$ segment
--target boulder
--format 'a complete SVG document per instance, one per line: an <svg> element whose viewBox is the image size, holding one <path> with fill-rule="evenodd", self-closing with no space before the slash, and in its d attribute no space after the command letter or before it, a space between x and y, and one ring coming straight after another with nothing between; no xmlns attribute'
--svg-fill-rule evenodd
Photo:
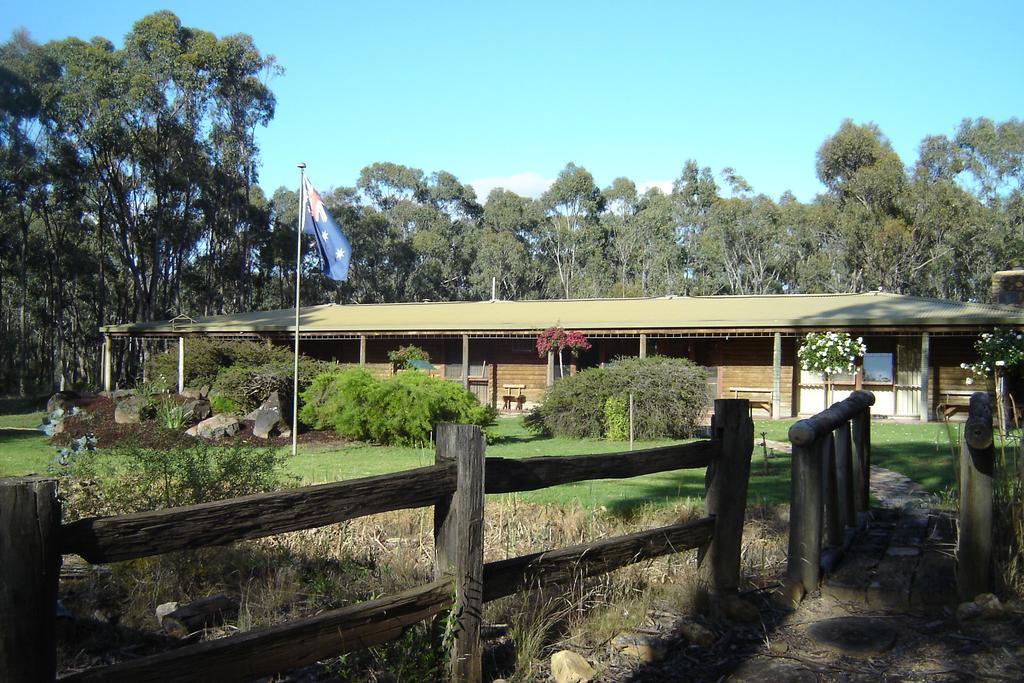
<svg viewBox="0 0 1024 683"><path fill-rule="evenodd" d="M150 404L148 398L137 396L131 396L117 403L115 410L115 422L119 424L137 424L145 420L155 416L155 410Z"/></svg>
<svg viewBox="0 0 1024 683"><path fill-rule="evenodd" d="M59 391L50 397L46 405L46 413L51 414L59 409L67 412L72 405L74 401L79 400L80 396L77 392L71 391Z"/></svg>
<svg viewBox="0 0 1024 683"><path fill-rule="evenodd" d="M222 414L218 414L204 420L195 426L186 431L187 434L207 439L215 439L229 436L233 436L238 433L240 424L238 418L230 415Z"/></svg>
<svg viewBox="0 0 1024 683"><path fill-rule="evenodd" d="M692 644L698 645L706 648L712 646L716 642L716 637L714 633L704 626L696 622L685 619L676 624L676 632Z"/></svg>
<svg viewBox="0 0 1024 683"><path fill-rule="evenodd" d="M284 427L284 423L279 412L262 408L255 411L253 434L259 438L266 439L270 437L273 432L278 432Z"/></svg>
<svg viewBox="0 0 1024 683"><path fill-rule="evenodd" d="M621 651L624 655L635 658L645 663L651 663L663 660L667 653L664 643L657 638L641 634L619 635L612 640L612 646Z"/></svg>
<svg viewBox="0 0 1024 683"><path fill-rule="evenodd" d="M551 675L556 683L587 683L595 677L597 672L580 654L567 650L562 650L554 654L550 661Z"/></svg>
<svg viewBox="0 0 1024 683"><path fill-rule="evenodd" d="M728 595L723 597L719 604L720 613L729 620L738 623L754 623L760 621L761 617L760 613L756 606L736 595Z"/></svg>
<svg viewBox="0 0 1024 683"><path fill-rule="evenodd" d="M278 415L283 416L284 414L280 397L278 391L273 391L263 403L259 406L259 410L266 410L278 412Z"/></svg>
<svg viewBox="0 0 1024 683"><path fill-rule="evenodd" d="M210 387L205 385L201 387L184 387L180 393L183 398L194 399L207 399L209 394Z"/></svg>
<svg viewBox="0 0 1024 683"><path fill-rule="evenodd" d="M193 419L201 421L206 419L211 416L212 412L210 402L205 399L195 398L183 404L184 411L187 419Z"/></svg>

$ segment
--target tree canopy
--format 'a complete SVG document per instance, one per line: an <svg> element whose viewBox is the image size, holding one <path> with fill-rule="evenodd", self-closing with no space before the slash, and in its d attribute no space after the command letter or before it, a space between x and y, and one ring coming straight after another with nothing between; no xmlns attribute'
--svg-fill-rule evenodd
<svg viewBox="0 0 1024 683"><path fill-rule="evenodd" d="M901 159L877 124L845 121L821 144L814 162L825 191L805 204L788 193L777 199L758 193L734 167L714 170L685 158L669 195L620 176L602 189L584 166L569 162L541 198L529 198L499 187L483 199L452 173L381 161L365 167L352 187L337 183L322 197L351 240L353 255L350 279L340 284L320 275L310 248L303 263L303 303L538 298L885 291L960 300L987 300L991 271L1021 264L1024 247L1024 123L976 118L951 123L952 135L927 135L913 160ZM269 192L259 184L260 155L254 132L274 117L273 79L282 69L245 34L221 36L183 25L173 13L162 10L138 20L118 48L105 38L59 40L40 45L21 32L0 45L0 381L7 392L99 382L99 325L291 306L293 295L298 194L283 187ZM134 342L117 348L116 373L125 382L139 375L147 347Z"/></svg>

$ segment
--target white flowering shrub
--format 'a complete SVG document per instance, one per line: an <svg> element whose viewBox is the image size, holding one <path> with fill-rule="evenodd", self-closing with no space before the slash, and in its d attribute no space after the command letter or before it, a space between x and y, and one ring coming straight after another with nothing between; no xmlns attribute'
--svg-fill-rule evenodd
<svg viewBox="0 0 1024 683"><path fill-rule="evenodd" d="M976 377L982 379L992 376L997 369L1001 372L1018 365L1024 362L1024 336L1018 331L1006 329L981 334L974 346L978 359L974 364L962 363L961 368L969 371ZM969 384L973 384L974 378L969 376L965 381Z"/></svg>
<svg viewBox="0 0 1024 683"><path fill-rule="evenodd" d="M853 338L846 332L829 331L822 333L809 333L804 337L797 354L802 368L807 371L820 373L828 379L837 374L853 371L857 358L863 356L866 351L866 347L861 337Z"/></svg>

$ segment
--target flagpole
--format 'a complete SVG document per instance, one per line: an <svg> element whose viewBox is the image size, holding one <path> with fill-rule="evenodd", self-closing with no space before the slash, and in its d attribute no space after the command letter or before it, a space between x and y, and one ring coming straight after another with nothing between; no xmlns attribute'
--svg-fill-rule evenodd
<svg viewBox="0 0 1024 683"><path fill-rule="evenodd" d="M292 432L292 456L297 455L297 424L298 402L298 376L299 354L300 322L300 292L301 270L301 245L305 211L305 194L304 171L306 167L306 163L300 163L297 166L300 170L299 216L298 221L297 244L295 318L294 357L293 382L293 409Z"/></svg>

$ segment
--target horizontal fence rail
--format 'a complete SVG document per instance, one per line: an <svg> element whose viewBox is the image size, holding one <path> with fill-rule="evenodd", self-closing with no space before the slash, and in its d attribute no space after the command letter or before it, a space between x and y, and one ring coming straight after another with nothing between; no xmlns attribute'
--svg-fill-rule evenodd
<svg viewBox="0 0 1024 683"><path fill-rule="evenodd" d="M446 579L389 596L280 625L183 647L175 650L61 677L60 681L69 683L114 682L132 683L153 681L186 680L245 681L397 639L407 627L450 608L453 604L454 581Z"/></svg>
<svg viewBox="0 0 1024 683"><path fill-rule="evenodd" d="M540 552L485 564L483 601L488 602L525 590L573 581L577 578L599 575L637 562L706 546L714 536L715 518L708 517L686 524L679 524L550 551Z"/></svg>
<svg viewBox="0 0 1024 683"><path fill-rule="evenodd" d="M119 516L84 519L62 526L60 540L61 552L78 554L90 562L99 563L132 559L179 550L226 544L238 540L259 538L286 532L318 527L381 512L432 505L438 497L454 492L456 483L456 465L449 463L383 475L222 500L213 502Z"/></svg>
<svg viewBox="0 0 1024 683"><path fill-rule="evenodd" d="M856 528L869 508L870 472L870 408L875 402L874 394L866 391L854 391L848 398L807 419L796 422L789 428L789 439L792 445L791 500L787 576L791 583L802 585L806 592L816 589L820 580L824 556L827 571L837 561L848 538L847 530ZM823 532L829 552L823 554Z"/></svg>
<svg viewBox="0 0 1024 683"><path fill-rule="evenodd" d="M5 561L0 564L0 680L53 680L55 673L55 612L60 554L74 553L96 563L117 561L306 529L391 510L434 506L435 582L393 595L284 624L64 676L61 681L82 681L249 680L392 640L409 626L450 609L454 623L449 679L474 682L481 680L480 625L482 604L517 592L601 574L640 561L696 548L706 549L715 591L729 593L737 587L753 433L747 399L716 400L712 440L623 453L521 459L485 458L483 434L473 425L440 425L437 432L436 465L397 473L143 513L80 520L62 526L54 481L36 477L0 479L0 545ZM608 479L707 466L707 516L698 520L483 564L484 494L531 490L592 479Z"/></svg>
<svg viewBox="0 0 1024 683"><path fill-rule="evenodd" d="M665 471L706 467L721 450L721 443L716 441L702 441L692 443L626 452L578 456L546 456L521 459L487 458L485 477L485 493L494 494L535 490L563 484L595 479L626 478Z"/></svg>

